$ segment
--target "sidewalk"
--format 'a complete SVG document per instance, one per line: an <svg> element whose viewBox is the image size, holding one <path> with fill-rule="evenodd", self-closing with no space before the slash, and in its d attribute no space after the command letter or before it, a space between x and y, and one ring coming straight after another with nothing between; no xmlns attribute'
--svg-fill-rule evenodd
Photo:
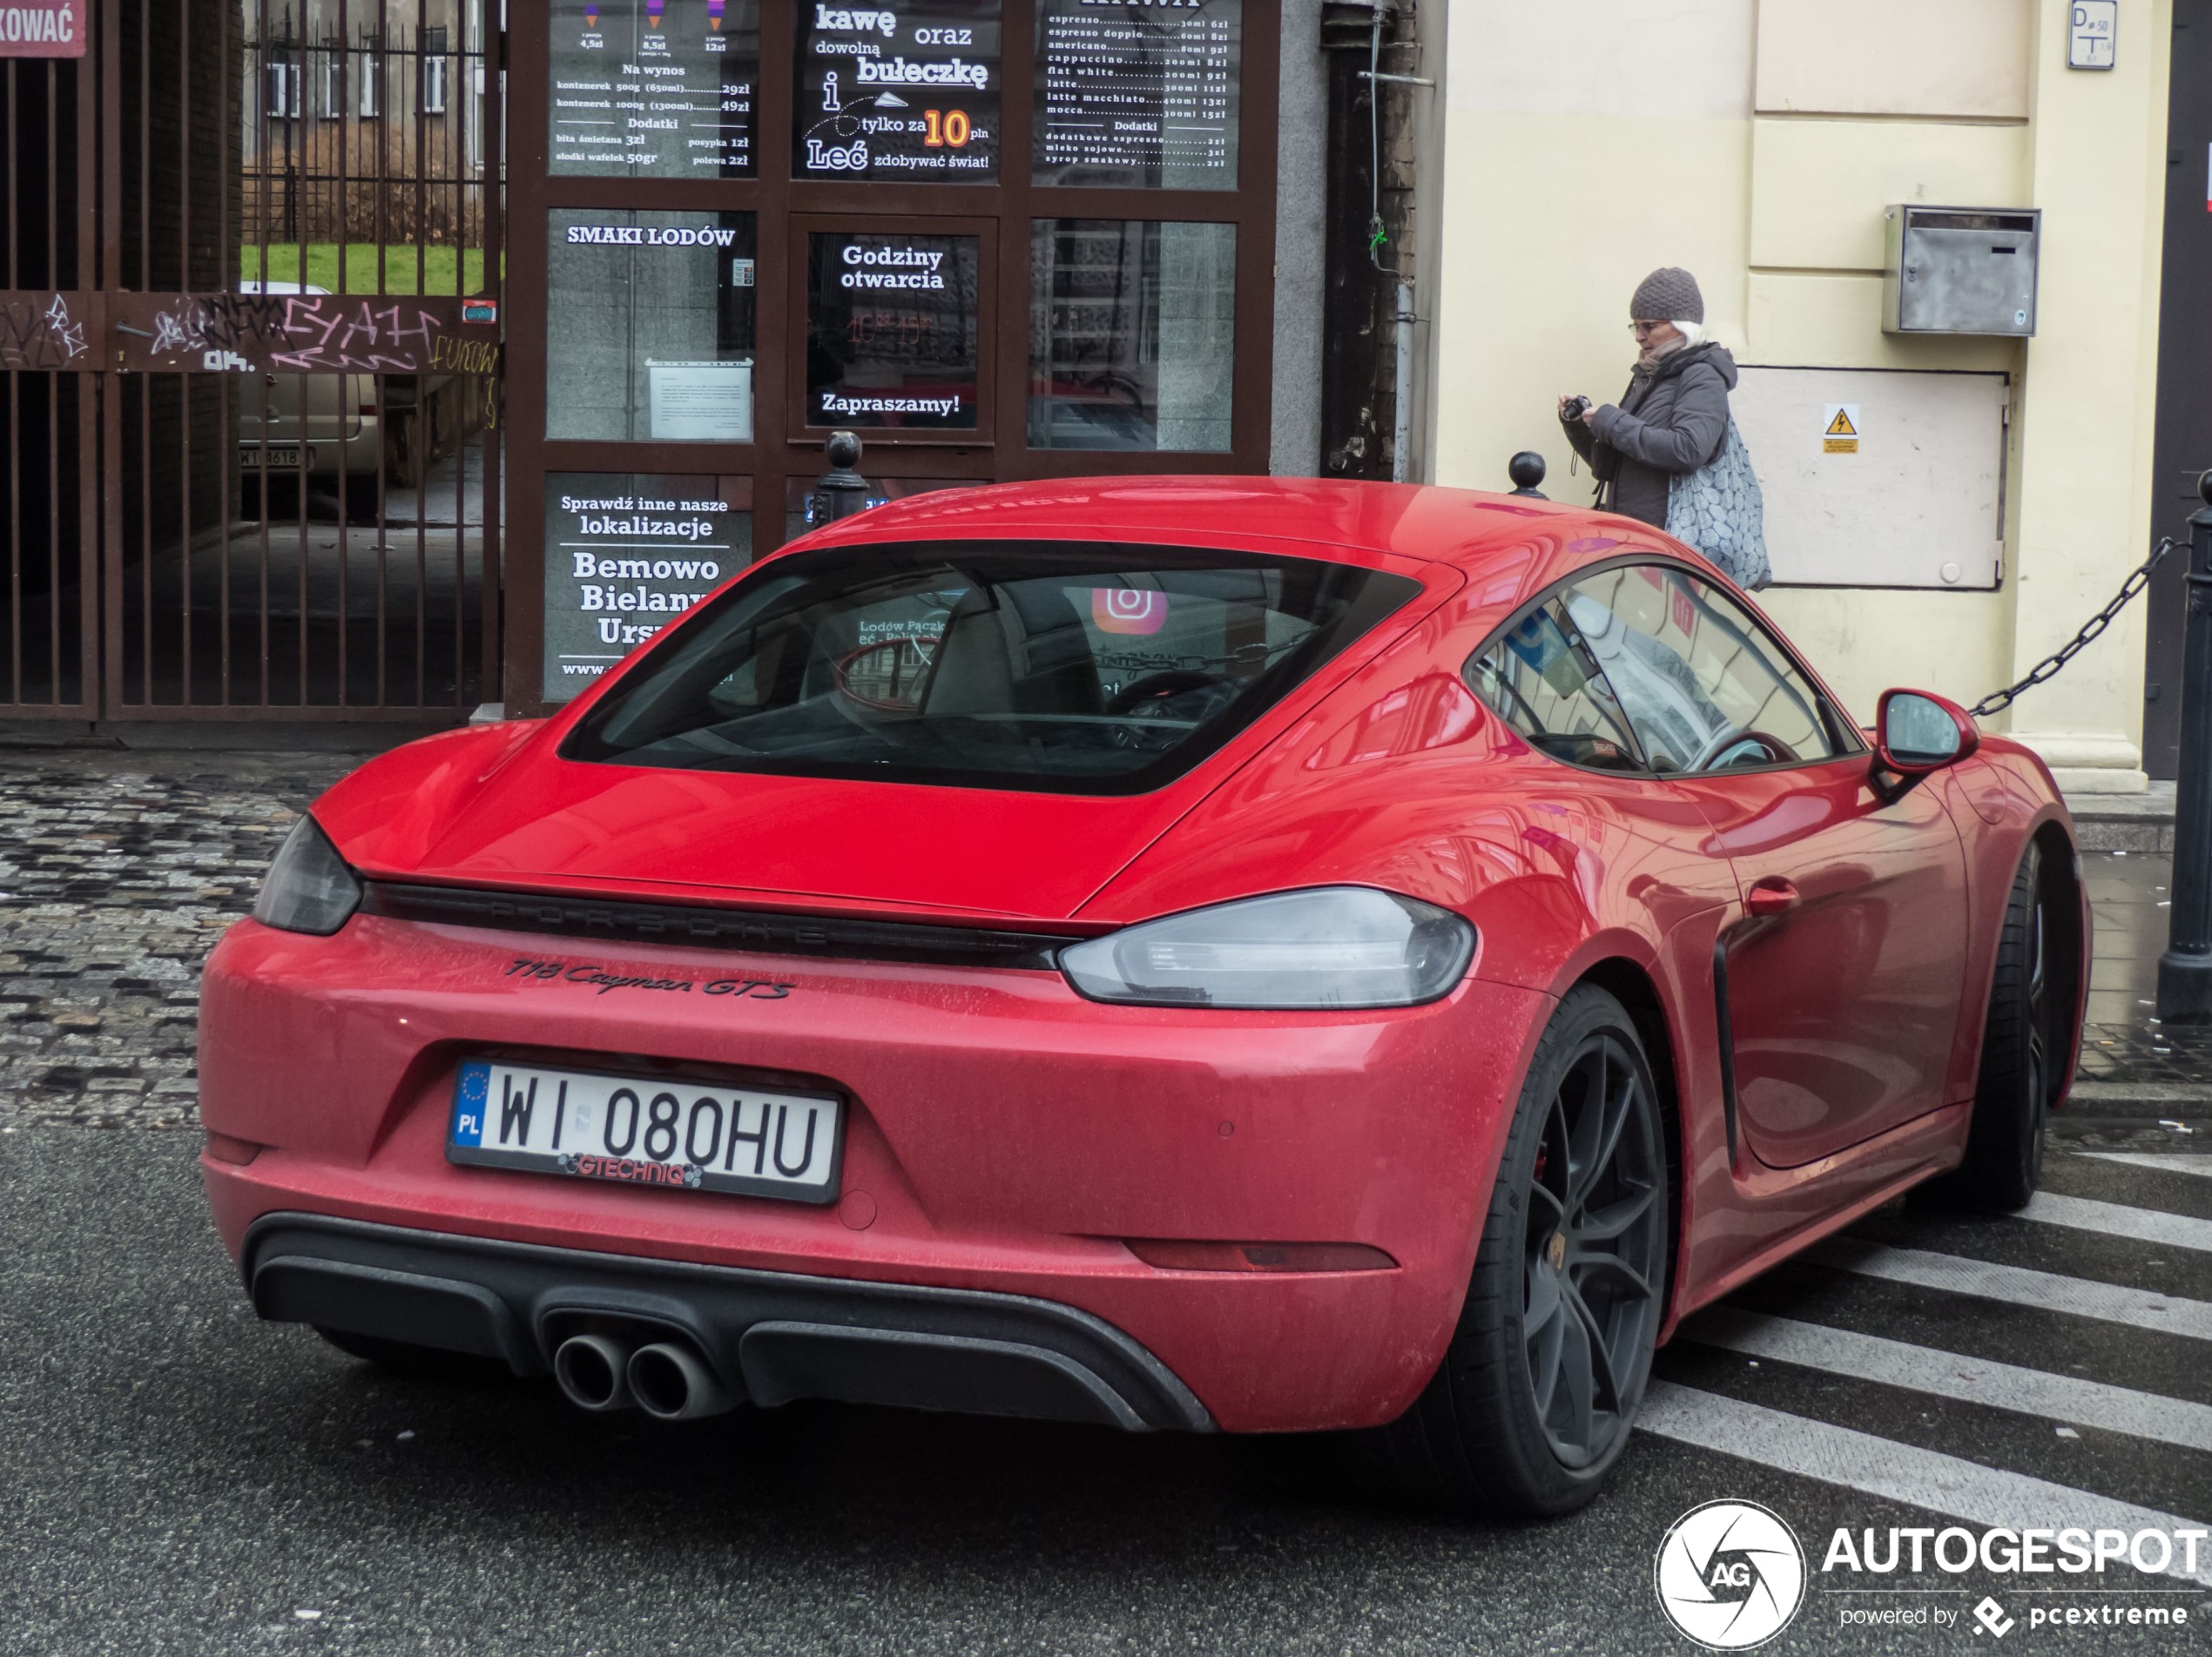
<svg viewBox="0 0 2212 1657"><path fill-rule="evenodd" d="M250 906L260 872L301 808L361 759L346 754L128 753L74 750L58 753L0 752L0 1122L55 1121L100 1126L191 1126L196 1122L195 1046L199 964L224 928Z"/></svg>

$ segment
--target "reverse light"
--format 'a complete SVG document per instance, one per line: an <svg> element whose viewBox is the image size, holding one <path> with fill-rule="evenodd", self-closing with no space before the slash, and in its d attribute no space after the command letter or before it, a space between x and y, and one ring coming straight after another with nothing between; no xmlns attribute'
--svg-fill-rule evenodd
<svg viewBox="0 0 2212 1657"><path fill-rule="evenodd" d="M347 922L362 899L361 886L312 816L303 816L296 824L274 858L255 901L253 915L264 925L284 930L320 935L334 933Z"/></svg>
<svg viewBox="0 0 2212 1657"><path fill-rule="evenodd" d="M1368 887L1332 886L1238 900L1145 922L1062 950L1058 963L1076 991L1091 1000L1119 1003L1251 1009L1325 1010L1409 1006L1440 999L1463 976L1476 945L1474 928L1456 913L1413 899Z"/></svg>

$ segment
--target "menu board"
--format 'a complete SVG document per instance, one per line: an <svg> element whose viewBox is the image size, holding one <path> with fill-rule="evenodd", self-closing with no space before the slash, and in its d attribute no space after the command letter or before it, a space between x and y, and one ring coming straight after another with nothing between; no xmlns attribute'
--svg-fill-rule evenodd
<svg viewBox="0 0 2212 1657"><path fill-rule="evenodd" d="M548 474L544 484L545 563L542 694L547 703L566 702L751 561L751 480L633 474Z"/></svg>
<svg viewBox="0 0 2212 1657"><path fill-rule="evenodd" d="M755 173L759 0L550 0L548 172L555 175L703 178L748 177Z"/></svg>
<svg viewBox="0 0 2212 1657"><path fill-rule="evenodd" d="M1039 0L1033 177L1037 185L1228 190L1237 187L1242 0Z"/></svg>
<svg viewBox="0 0 2212 1657"><path fill-rule="evenodd" d="M793 107L793 178L989 183L997 177L1001 102L1000 0L880 0L871 8L813 2L799 5Z"/></svg>
<svg viewBox="0 0 2212 1657"><path fill-rule="evenodd" d="M975 430L978 421L980 243L975 236L842 232L810 233L808 250L806 422L809 426Z"/></svg>

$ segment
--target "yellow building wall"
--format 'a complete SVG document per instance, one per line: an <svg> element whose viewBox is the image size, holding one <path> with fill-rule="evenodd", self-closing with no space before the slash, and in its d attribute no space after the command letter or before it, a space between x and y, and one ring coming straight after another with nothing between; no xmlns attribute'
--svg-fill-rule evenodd
<svg viewBox="0 0 2212 1657"><path fill-rule="evenodd" d="M1616 399L1633 359L1626 301L1647 271L1670 263L1695 272L1706 297L1708 330L1749 365L1997 371L2013 374L2005 585L1994 593L1772 588L1762 599L1862 718L1888 685L1918 684L1969 703L2026 669L2101 604L2148 547L2169 0L2128 9L2114 71L2067 71L2063 0L1876 0L1848 9L1808 0L1452 0L1446 58L1440 276L1428 300L1433 390L1429 473L1440 483L1501 488L1509 455L1529 447L1546 455L1554 499L1588 499L1552 408L1561 392ZM1900 339L1880 332L1884 207L1897 201L2044 210L2037 339ZM2138 788L2142 642L2140 613L2110 630L2055 686L2024 697L2013 722L2077 788Z"/></svg>

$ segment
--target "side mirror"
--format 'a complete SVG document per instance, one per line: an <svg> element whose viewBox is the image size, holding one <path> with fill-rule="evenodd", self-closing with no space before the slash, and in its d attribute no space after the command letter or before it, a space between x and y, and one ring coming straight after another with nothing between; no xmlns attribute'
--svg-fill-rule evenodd
<svg viewBox="0 0 2212 1657"><path fill-rule="evenodd" d="M1963 760L1977 751L1980 733L1969 714L1957 704L1930 693L1895 688L1882 694L1878 708L1876 734L1877 758L1883 769L1905 778L1918 778Z"/></svg>

